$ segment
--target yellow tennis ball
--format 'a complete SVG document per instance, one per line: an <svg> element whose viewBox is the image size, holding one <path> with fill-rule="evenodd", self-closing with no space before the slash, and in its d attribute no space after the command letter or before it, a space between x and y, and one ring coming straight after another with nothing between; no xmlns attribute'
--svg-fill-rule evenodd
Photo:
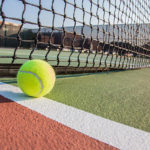
<svg viewBox="0 0 150 150"><path fill-rule="evenodd" d="M51 91L54 86L56 78L54 70L48 63L42 60L28 60L30 61L25 62L21 67L18 72L17 77L17 81L19 86L24 93L29 96L35 97L39 97L43 96L47 94Z"/></svg>

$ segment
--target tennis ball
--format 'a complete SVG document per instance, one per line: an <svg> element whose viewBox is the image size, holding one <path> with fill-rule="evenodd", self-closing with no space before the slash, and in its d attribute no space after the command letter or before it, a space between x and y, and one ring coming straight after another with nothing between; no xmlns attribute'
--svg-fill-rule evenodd
<svg viewBox="0 0 150 150"><path fill-rule="evenodd" d="M43 96L47 94L51 91L54 86L56 78L55 73L52 67L46 62L42 60L38 60L34 59L36 60L30 60L24 63L20 68L17 74L17 82L20 88L26 95L34 97L39 97Z"/></svg>

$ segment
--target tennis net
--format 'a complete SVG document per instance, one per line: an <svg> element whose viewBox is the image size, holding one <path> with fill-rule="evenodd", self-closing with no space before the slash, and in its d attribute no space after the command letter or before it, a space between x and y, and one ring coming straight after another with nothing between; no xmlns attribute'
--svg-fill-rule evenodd
<svg viewBox="0 0 150 150"><path fill-rule="evenodd" d="M25 0L1 0L0 5L0 65L6 66L10 66L20 65L26 61L32 59L41 59L45 60L62 73L69 72L95 72L110 69L134 69L146 67L150 67L150 9L149 0L39 0L35 1Z"/></svg>

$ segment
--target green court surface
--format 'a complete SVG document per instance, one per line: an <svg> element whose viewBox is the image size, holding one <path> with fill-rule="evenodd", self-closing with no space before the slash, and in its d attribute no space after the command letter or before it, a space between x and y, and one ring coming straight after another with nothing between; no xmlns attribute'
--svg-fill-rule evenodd
<svg viewBox="0 0 150 150"><path fill-rule="evenodd" d="M92 74L65 75L58 75L54 89L49 93L46 97L56 101L94 114L134 127L140 129L150 132L150 68L146 69L134 70L129 71L107 72ZM1 78L0 81L17 86L16 78Z"/></svg>
<svg viewBox="0 0 150 150"><path fill-rule="evenodd" d="M110 55L106 55L90 53L91 54L85 53L81 53L75 52L71 53L71 51L63 51L59 54L60 53L59 52L55 50L51 50L49 54L47 55L47 59L48 59L50 64L53 65L57 65L58 58L59 58L59 66L68 66L69 56L70 58L70 62L69 66L78 66L78 57L79 55L80 67L82 67L86 66L86 62L87 63L87 67L92 67L94 62L94 67L99 67L101 61L101 67L104 67L106 61L107 67L109 67L111 62L112 68L115 64L117 68L117 66L120 65L125 67L126 65L131 66L138 65L138 63L141 63L141 59L140 58L130 57L119 56L113 55L115 56ZM6 57L0 59L0 63L6 63L10 64L12 61L12 57L14 54L14 49L10 48L0 48L0 57ZM31 52L31 50L27 49L17 49L16 53L16 57L17 57L22 59L15 59L14 63L17 64L21 64L25 62L28 59ZM46 50L35 50L32 54L32 58L35 59L45 59L45 56L47 52ZM59 56L57 59L58 54L60 55ZM88 64L87 61L87 59L88 60ZM6 58L9 57L11 58ZM145 60L146 62L146 59Z"/></svg>

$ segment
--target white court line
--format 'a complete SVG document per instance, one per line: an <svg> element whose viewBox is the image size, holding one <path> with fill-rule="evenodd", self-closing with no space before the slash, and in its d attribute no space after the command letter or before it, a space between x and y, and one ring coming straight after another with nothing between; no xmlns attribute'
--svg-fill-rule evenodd
<svg viewBox="0 0 150 150"><path fill-rule="evenodd" d="M127 150L150 150L150 133L131 127L103 118L87 112L62 104L46 98L32 98L28 97L23 94L22 93L19 88L3 83L0 82L0 95L1 95L14 101L41 114L49 118L59 122L69 127L87 135L93 138L104 142L120 149Z"/></svg>

